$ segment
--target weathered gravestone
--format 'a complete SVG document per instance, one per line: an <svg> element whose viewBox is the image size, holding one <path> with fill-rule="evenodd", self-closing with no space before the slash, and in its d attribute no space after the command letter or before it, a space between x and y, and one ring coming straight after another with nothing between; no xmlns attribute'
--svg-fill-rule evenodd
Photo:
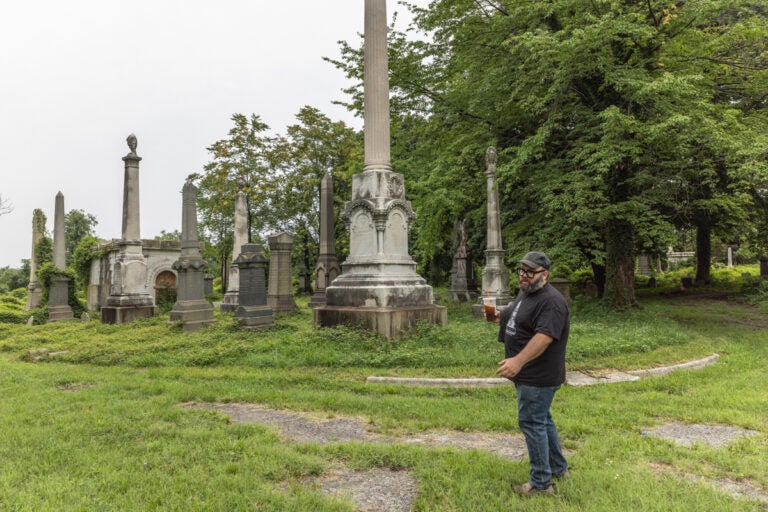
<svg viewBox="0 0 768 512"><path fill-rule="evenodd" d="M291 311L297 308L294 298L293 292L291 258L293 239L289 234L282 232L268 236L270 255L269 282L268 288L267 303L274 312L284 312Z"/></svg>
<svg viewBox="0 0 768 512"><path fill-rule="evenodd" d="M268 327L274 324L272 309L267 305L266 274L266 267L268 262L259 244L244 244L241 248L240 254L233 264L238 266L240 285L239 304L234 314L241 326L248 329Z"/></svg>
<svg viewBox="0 0 768 512"><path fill-rule="evenodd" d="M334 218L333 205L333 180L331 174L326 172L321 182L320 201L320 243L319 254L316 269L316 287L309 303L309 307L319 307L326 304L326 289L338 275L340 271L335 252Z"/></svg>

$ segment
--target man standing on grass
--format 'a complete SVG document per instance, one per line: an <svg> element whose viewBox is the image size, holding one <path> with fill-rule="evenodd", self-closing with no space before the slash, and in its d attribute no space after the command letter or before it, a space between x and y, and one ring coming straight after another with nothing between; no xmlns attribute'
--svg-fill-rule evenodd
<svg viewBox="0 0 768 512"><path fill-rule="evenodd" d="M516 388L518 407L518 423L526 441L531 468L528 482L512 486L517 493L526 496L554 494L552 479L568 476L568 465L562 453L557 430L550 413L550 407L556 392L565 381L565 355L569 332L569 311L565 299L548 281L551 260L542 252L528 252L520 261L517 271L521 294L501 313L498 340L505 344L505 359L499 362L497 374L513 381Z"/></svg>

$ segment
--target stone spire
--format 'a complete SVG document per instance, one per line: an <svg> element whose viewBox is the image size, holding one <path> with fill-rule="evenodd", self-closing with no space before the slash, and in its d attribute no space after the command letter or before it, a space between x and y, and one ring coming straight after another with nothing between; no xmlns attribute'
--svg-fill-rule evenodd
<svg viewBox="0 0 768 512"><path fill-rule="evenodd" d="M408 253L408 231L415 216L410 203L406 200L403 175L392 171L390 159L389 94L387 54L387 33L386 0L366 0L365 4L364 99L365 163L363 171L353 177L351 201L347 202L342 216L350 232L349 258L341 266L343 271L326 290L326 306L313 309L314 326L328 326L343 323L364 324L388 337L393 337L413 323L423 320L443 324L447 321L446 309L433 305L433 290L416 271L416 265ZM372 307L378 308L376 312L359 310Z"/></svg>
<svg viewBox="0 0 768 512"><path fill-rule="evenodd" d="M326 289L340 273L335 250L335 242L333 200L333 179L330 173L326 172L321 182L320 197L320 242L319 255L316 267L316 287L309 303L309 307L318 307L326 304Z"/></svg>
<svg viewBox="0 0 768 512"><path fill-rule="evenodd" d="M48 310L50 322L64 320L73 319L73 312L69 304L69 287L70 279L63 276L57 276L52 279L49 292ZM64 197L62 193L58 192L55 199L54 231L53 252L53 264L57 269L64 270L66 266L65 239L64 204Z"/></svg>
<svg viewBox="0 0 768 512"><path fill-rule="evenodd" d="M486 169L485 174L487 185L487 247L485 251L486 263L482 276L482 287L481 294L485 297L495 297L498 305L505 305L512 299L509 292L510 282L509 271L505 265L504 260L505 252L502 247L499 206L498 199L498 191L495 180L497 157L497 150L493 147L489 147L486 152Z"/></svg>
<svg viewBox="0 0 768 512"><path fill-rule="evenodd" d="M127 140L130 151L126 156L121 159L125 162L123 207L122 232L122 240L140 240L140 205L139 182L139 162L143 159L136 154L137 143L137 139L134 134L130 134Z"/></svg>
<svg viewBox="0 0 768 512"><path fill-rule="evenodd" d="M195 331L214 322L212 305L205 300L204 285L204 276L209 264L201 258L196 208L197 188L188 180L183 187L181 249L180 258L171 266L178 273L178 293L177 300L170 313L170 324L180 324L185 331Z"/></svg>
<svg viewBox="0 0 768 512"><path fill-rule="evenodd" d="M243 245L248 243L248 218L247 197L246 193L241 190L237 194L235 201L234 226L234 239L232 252L233 256L228 275L228 279L227 290L224 296L224 300L220 307L220 311L233 311L238 308L239 286L239 268L235 262L239 256Z"/></svg>
<svg viewBox="0 0 768 512"><path fill-rule="evenodd" d="M64 204L64 195L59 191L55 198L54 230L53 249L53 265L57 268L62 270L66 268L65 219Z"/></svg>
<svg viewBox="0 0 768 512"><path fill-rule="evenodd" d="M45 216L41 209L35 209L33 212L32 225L32 242L30 262L29 284L27 288L27 302L25 308L26 311L39 307L42 300L42 287L37 278L37 258L35 252L36 246L42 238L45 230Z"/></svg>

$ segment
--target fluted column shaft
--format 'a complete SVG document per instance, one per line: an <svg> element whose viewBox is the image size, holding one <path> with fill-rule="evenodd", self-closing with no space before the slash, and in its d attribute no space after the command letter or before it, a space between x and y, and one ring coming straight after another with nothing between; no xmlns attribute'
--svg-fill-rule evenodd
<svg viewBox="0 0 768 512"><path fill-rule="evenodd" d="M143 159L132 152L122 158L125 163L124 186L123 211L122 240L131 240L136 241L140 240L140 204L139 181L139 162Z"/></svg>
<svg viewBox="0 0 768 512"><path fill-rule="evenodd" d="M333 221L334 217L333 206L333 181L330 173L326 172L322 179L321 183L320 202L320 255L335 254L335 235Z"/></svg>
<svg viewBox="0 0 768 512"><path fill-rule="evenodd" d="M365 4L364 55L364 112L365 170L391 170L390 145L390 124L387 37L387 25L386 0L366 0Z"/></svg>

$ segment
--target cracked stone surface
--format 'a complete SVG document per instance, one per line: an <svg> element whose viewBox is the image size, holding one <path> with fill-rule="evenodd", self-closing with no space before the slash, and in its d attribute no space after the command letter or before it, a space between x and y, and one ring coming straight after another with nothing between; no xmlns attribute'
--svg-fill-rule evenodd
<svg viewBox="0 0 768 512"><path fill-rule="evenodd" d="M671 423L654 428L643 430L642 434L656 437L670 441L680 445L689 446L699 443L706 444L714 448L720 448L732 441L736 439L758 434L758 432L747 430L732 426L695 424L687 425L676 423Z"/></svg>
<svg viewBox="0 0 768 512"><path fill-rule="evenodd" d="M489 451L503 457L515 460L527 458L527 451L524 439L521 435L513 435L481 433L462 433L458 432L440 433L426 433L396 437L381 436L367 431L365 422L351 418L335 418L327 420L316 420L307 415L265 408L254 404L228 403L202 404L190 403L183 406L190 408L217 411L229 417L233 422L244 423L258 423L277 427L281 435L297 443L315 442L321 444L354 441L385 443L390 442L400 442L410 444L418 444L430 447L454 447L464 449L479 449Z"/></svg>

